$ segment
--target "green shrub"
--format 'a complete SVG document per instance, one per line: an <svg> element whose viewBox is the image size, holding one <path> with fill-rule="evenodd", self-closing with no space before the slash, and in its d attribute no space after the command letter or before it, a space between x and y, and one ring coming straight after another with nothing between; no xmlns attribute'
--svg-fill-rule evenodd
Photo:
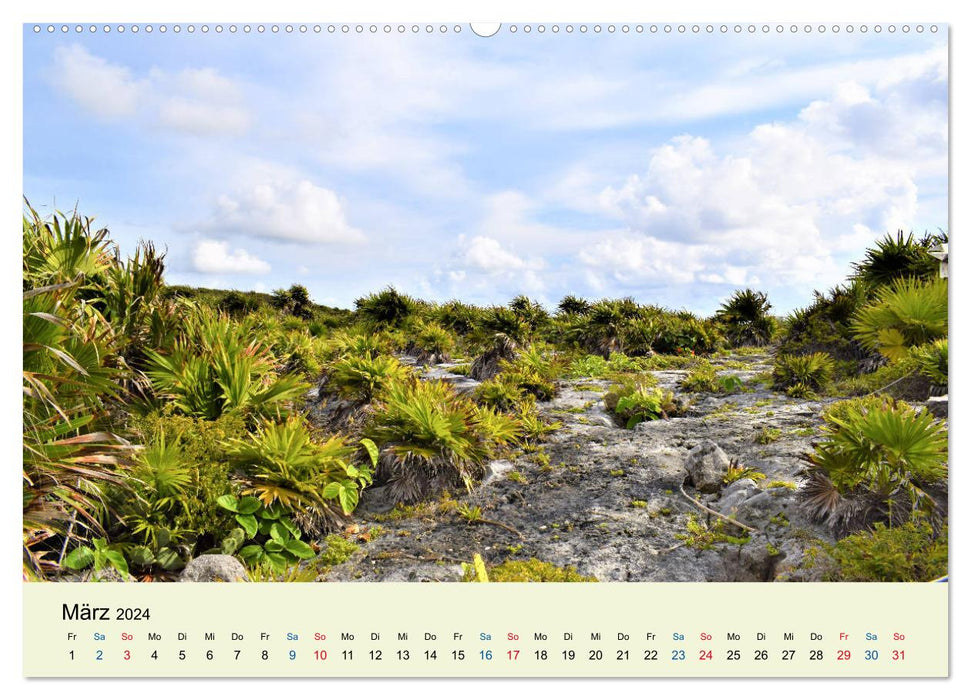
<svg viewBox="0 0 971 700"><path fill-rule="evenodd" d="M242 294L236 291L229 291L223 295L217 303L216 308L221 312L235 318L239 318L253 312L259 310L259 304L255 299L250 296Z"/></svg>
<svg viewBox="0 0 971 700"><path fill-rule="evenodd" d="M826 549L834 565L826 574L826 579L834 581L885 582L926 582L945 576L948 572L948 540L947 527L937 536L924 520L890 527L878 522L873 530L861 532L840 540Z"/></svg>
<svg viewBox="0 0 971 700"><path fill-rule="evenodd" d="M853 265L855 278L873 287L891 284L900 279L918 279L929 280L937 277L939 264L927 251L941 241L941 236L928 235L917 241L912 232L905 237L902 230L897 232L896 236L888 234L876 243L875 247L867 249L864 260Z"/></svg>
<svg viewBox="0 0 971 700"><path fill-rule="evenodd" d="M548 401L556 396L556 387L553 379L559 372L560 363L555 354L547 347L533 344L524 348L517 354L513 360L500 360L501 375L508 382L515 385L524 392L533 396L540 401Z"/></svg>
<svg viewBox="0 0 971 700"><path fill-rule="evenodd" d="M557 421L548 422L540 416L536 408L535 401L526 400L520 403L516 416L524 446L534 445L542 440L547 435L562 427L562 423Z"/></svg>
<svg viewBox="0 0 971 700"><path fill-rule="evenodd" d="M604 396L604 402L607 409L623 421L629 430L641 422L669 417L677 414L679 410L672 393L656 387L649 386L637 381L630 380L612 385Z"/></svg>
<svg viewBox="0 0 971 700"><path fill-rule="evenodd" d="M770 341L774 330L774 322L769 313L771 306L765 293L747 289L735 291L729 299L723 303L714 316L723 329L728 342L733 346L754 345L765 345Z"/></svg>
<svg viewBox="0 0 971 700"><path fill-rule="evenodd" d="M483 405L492 407L502 411L511 411L524 399L525 394L517 381L507 373L503 372L492 379L482 382L475 390L474 394L476 401Z"/></svg>
<svg viewBox="0 0 971 700"><path fill-rule="evenodd" d="M549 315L543 306L537 302L523 295L519 295L510 301L509 307L522 321L529 329L531 335L543 328L549 319Z"/></svg>
<svg viewBox="0 0 971 700"><path fill-rule="evenodd" d="M876 300L859 311L854 318L853 327L855 338L869 349L878 351L891 360L900 360L908 355L911 348L925 344L946 336L948 327L948 286L946 280L937 279L927 282L910 279L902 279L881 290Z"/></svg>
<svg viewBox="0 0 971 700"><path fill-rule="evenodd" d="M276 503L295 516L304 532L318 533L342 523L342 516L350 515L358 504L361 490L371 483L378 450L369 440L361 443L369 454L372 464L363 463L357 459L359 447L348 444L343 436L333 436L322 443L314 441L305 422L301 418L292 417L281 423L265 422L245 440L235 439L227 443L228 457L244 472L241 480L245 487L244 493L256 496L266 507Z"/></svg>
<svg viewBox="0 0 971 700"><path fill-rule="evenodd" d="M360 356L348 355L332 364L329 369L327 384L328 390L343 398L366 403L371 401L378 395L385 391L392 385L406 380L411 374L411 370L391 356L381 355L374 357L365 354Z"/></svg>
<svg viewBox="0 0 971 700"><path fill-rule="evenodd" d="M715 324L697 319L692 316L682 316L671 314L660 316L657 334L651 349L656 353L681 355L690 354L709 354L719 349L724 345L724 338Z"/></svg>
<svg viewBox="0 0 971 700"><path fill-rule="evenodd" d="M192 545L182 546L185 539L194 540L195 531L181 528L178 523L180 516L184 518L189 492L193 485L193 470L185 458L178 442L166 442L164 435L160 435L138 454L130 476L131 493L125 493L115 509L116 513L124 517L129 534L137 538L143 546L139 548L138 561L144 568L159 562L165 568L181 568L184 564L183 558L191 555Z"/></svg>
<svg viewBox="0 0 971 700"><path fill-rule="evenodd" d="M941 387L948 387L948 338L944 338L911 349L911 356L919 373L927 378L934 384Z"/></svg>
<svg viewBox="0 0 971 700"><path fill-rule="evenodd" d="M480 340L486 341L497 336L501 336L510 340L516 345L524 345L528 343L532 333L532 329L524 317L520 316L510 308L495 306L484 311L481 321L481 332L486 336Z"/></svg>
<svg viewBox="0 0 971 700"><path fill-rule="evenodd" d="M150 468L145 475L132 482L134 493L126 490L111 494L109 502L116 513L124 519L130 529L112 532L120 540L136 534L141 542L156 546L165 539L176 545L181 545L187 555L197 554L226 535L232 526L231 521L217 503L219 497L232 490L230 474L232 469L225 447L227 441L248 436L244 419L240 415L227 414L214 421L174 414L169 410L152 412L134 421L131 431L146 445L166 445L163 449L168 464L145 464ZM190 480L178 494L170 493L158 475L152 475L160 466L170 469L189 471ZM143 518L144 526L138 525Z"/></svg>
<svg viewBox="0 0 971 700"><path fill-rule="evenodd" d="M495 415L477 407L470 398L457 394L449 382L412 379L391 385L377 400L366 432L381 448L381 479L389 484L393 498L407 503L416 502L426 495L463 486L470 489L473 482L482 477L485 462L492 457L496 449L494 425L484 426L485 422L492 422Z"/></svg>
<svg viewBox="0 0 971 700"><path fill-rule="evenodd" d="M598 355L586 355L576 358L572 361L567 372L567 376L574 378L601 378L605 376L607 372L607 360Z"/></svg>
<svg viewBox="0 0 971 700"><path fill-rule="evenodd" d="M591 307L590 303L583 299L572 295L566 295L559 303L557 307L558 312L565 315L574 315L581 316L586 314L590 311Z"/></svg>
<svg viewBox="0 0 971 700"><path fill-rule="evenodd" d="M323 368L324 346L323 342L315 338L304 329L296 330L281 330L268 334L269 350L276 359L276 371L282 374L298 374L312 379L319 376Z"/></svg>
<svg viewBox="0 0 971 700"><path fill-rule="evenodd" d="M313 305L308 290L303 285L295 284L288 289L278 289L273 292L270 299L270 305L284 313L308 321L313 315Z"/></svg>
<svg viewBox="0 0 971 700"><path fill-rule="evenodd" d="M715 368L711 363L706 360L700 360L679 383L679 387L685 391L692 392L705 392L716 393L721 390L721 384L717 381Z"/></svg>
<svg viewBox="0 0 971 700"><path fill-rule="evenodd" d="M380 355L390 355L395 349L390 335L385 332L356 334L340 331L326 341L324 354L327 359L332 360L347 357L353 357L373 359Z"/></svg>
<svg viewBox="0 0 971 700"><path fill-rule="evenodd" d="M565 340L591 353L597 354L606 359L613 353L624 352L627 332L640 313L638 306L631 300L601 300L591 305L588 311L581 315L564 316L564 324L561 331Z"/></svg>
<svg viewBox="0 0 971 700"><path fill-rule="evenodd" d="M598 579L580 575L573 566L558 567L551 563L532 558L526 561L520 560L509 560L494 567L488 567L488 576L490 582L594 582Z"/></svg>
<svg viewBox="0 0 971 700"><path fill-rule="evenodd" d="M821 416L825 424L832 426L852 420L854 415L864 412L883 409L889 404L900 410L913 411L913 407L903 401L894 399L885 395L870 395L861 397L840 400L831 404L822 411Z"/></svg>
<svg viewBox="0 0 971 700"><path fill-rule="evenodd" d="M875 520L895 522L908 519L913 514L934 514L938 505L928 491L945 483L947 478L947 431L943 424L926 411L916 411L904 403L888 398L868 397L841 402L824 413L823 438L808 457L810 465L810 483L804 490L809 506L819 518L826 518L838 526L852 529Z"/></svg>
<svg viewBox="0 0 971 700"><path fill-rule="evenodd" d="M504 413L491 407L475 407L474 416L474 424L490 455L494 455L507 446L522 442L523 437L523 425L516 415Z"/></svg>
<svg viewBox="0 0 971 700"><path fill-rule="evenodd" d="M806 355L777 355L773 370L773 387L778 390L786 390L799 385L812 392L824 390L832 380L835 369L834 361L828 354L819 352Z"/></svg>
<svg viewBox="0 0 971 700"><path fill-rule="evenodd" d="M214 419L227 412L245 412L266 415L285 410L286 406L304 395L309 386L293 375L278 375L275 369L276 360L266 346L251 338L249 327L201 310L186 318L183 331L167 353L148 351L149 367L146 372L158 396L170 400L184 414Z"/></svg>
<svg viewBox="0 0 971 700"><path fill-rule="evenodd" d="M814 292L814 301L809 307L795 311L786 318L777 354L804 355L823 351L839 362L852 362L853 374L864 365L872 365L871 353L853 338L851 324L856 311L868 302L870 291L869 287L860 281L844 286L838 286L826 293ZM867 366L866 370L872 370L873 366Z"/></svg>
<svg viewBox="0 0 971 700"><path fill-rule="evenodd" d="M452 300L433 309L431 313L432 319L442 327L463 337L473 334L481 322L482 312L475 307L456 300Z"/></svg>
<svg viewBox="0 0 971 700"><path fill-rule="evenodd" d="M802 382L798 382L786 388L784 393L790 398L810 400L818 400L819 396L815 390L810 386Z"/></svg>
<svg viewBox="0 0 971 700"><path fill-rule="evenodd" d="M126 461L134 446L111 432L109 421L113 400L120 394L116 380L126 380L121 353L130 339L118 337L126 328L142 334L141 320L128 316L110 322L91 299L109 295L112 282L124 278L126 295L140 285L153 286L160 258L154 259L152 268L144 267L145 280L123 267L113 252L107 229L92 230L91 220L76 214L56 214L45 221L27 204L23 219L22 374L23 385L22 480L23 569L25 577L44 578L46 570L56 568L56 536L65 532L75 517L82 527L73 528L73 538L83 540L87 533L100 534L103 491L110 485L123 486ZM104 312L111 315L114 304Z"/></svg>
<svg viewBox="0 0 971 700"><path fill-rule="evenodd" d="M358 316L364 320L369 326L377 328L394 328L402 326L415 312L417 308L417 302L410 297L399 293L395 288L390 286L384 290L355 300L355 306Z"/></svg>
<svg viewBox="0 0 971 700"><path fill-rule="evenodd" d="M405 348L406 352L416 358L420 363L433 364L448 361L455 347L455 342L450 332L438 324L424 321L419 321L406 330L410 338Z"/></svg>

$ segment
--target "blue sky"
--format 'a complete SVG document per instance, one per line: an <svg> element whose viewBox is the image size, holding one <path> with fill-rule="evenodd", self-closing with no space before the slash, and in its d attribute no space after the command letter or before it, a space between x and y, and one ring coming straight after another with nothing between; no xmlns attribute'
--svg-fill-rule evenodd
<svg viewBox="0 0 971 700"><path fill-rule="evenodd" d="M459 34L254 34L41 33L24 30L24 189L39 210L79 208L108 227L127 253L141 237L168 246L169 282L228 288L268 290L303 282L318 302L349 307L355 298L388 285L427 299L500 304L521 292L552 305L567 292L591 298L631 295L642 301L709 314L738 286L765 289L780 313L808 304L813 290L838 284L868 244L888 230L947 228L947 44L943 34L697 35L508 32L484 40L465 29Z"/></svg>

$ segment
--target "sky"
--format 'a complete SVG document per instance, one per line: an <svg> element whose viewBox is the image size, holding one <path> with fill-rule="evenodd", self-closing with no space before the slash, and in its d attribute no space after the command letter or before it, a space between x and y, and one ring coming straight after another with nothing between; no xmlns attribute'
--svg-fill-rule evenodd
<svg viewBox="0 0 971 700"><path fill-rule="evenodd" d="M867 247L888 231L948 229L948 49L945 33L714 34L557 32L504 28L490 39L469 32L392 32L222 33L33 33L28 24L24 37L24 194L39 212L77 209L108 228L126 254L143 238L167 248L168 283L264 291L303 283L318 303L349 307L357 297L390 286L428 300L502 304L522 293L553 307L566 293L589 298L631 296L640 301L709 315L738 287L766 291L778 314L810 304L813 292L841 283Z"/></svg>

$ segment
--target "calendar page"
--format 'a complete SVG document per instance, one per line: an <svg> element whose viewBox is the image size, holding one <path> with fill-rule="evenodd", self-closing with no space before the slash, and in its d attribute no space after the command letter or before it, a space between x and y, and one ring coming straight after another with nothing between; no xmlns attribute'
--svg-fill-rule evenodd
<svg viewBox="0 0 971 700"><path fill-rule="evenodd" d="M327 21L319 7L302 18L129 21L46 19L22 23L23 676L77 678L948 677L949 633L949 24L935 21L652 21L646 8L624 21L432 21L392 12L387 21Z"/></svg>

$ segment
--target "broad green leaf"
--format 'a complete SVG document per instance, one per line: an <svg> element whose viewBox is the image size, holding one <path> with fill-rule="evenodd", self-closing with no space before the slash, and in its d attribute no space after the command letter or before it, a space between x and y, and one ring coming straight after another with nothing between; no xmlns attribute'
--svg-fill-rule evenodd
<svg viewBox="0 0 971 700"><path fill-rule="evenodd" d="M368 453L373 467L376 469L379 458L379 451L375 443L371 440L367 438L361 439L361 444Z"/></svg>
<svg viewBox="0 0 971 700"><path fill-rule="evenodd" d="M227 537L222 540L220 549L223 554L232 555L237 551L245 540L246 536L244 531L240 528L234 528Z"/></svg>
<svg viewBox="0 0 971 700"><path fill-rule="evenodd" d="M172 548L161 548L156 555L156 561L160 567L166 570L172 570L181 568L186 564Z"/></svg>
<svg viewBox="0 0 971 700"><path fill-rule="evenodd" d="M324 488L321 494L324 499L333 499L338 497L340 492L340 484L337 482L331 482Z"/></svg>
<svg viewBox="0 0 971 700"><path fill-rule="evenodd" d="M116 570L127 576L129 573L128 564L123 554L116 550L107 550L105 554L108 560Z"/></svg>
<svg viewBox="0 0 971 700"><path fill-rule="evenodd" d="M289 531L279 522L274 522L270 528L270 536L272 540L281 544L281 545L285 545L290 538Z"/></svg>
<svg viewBox="0 0 971 700"><path fill-rule="evenodd" d="M285 549L295 556L301 559L309 559L313 557L315 553L311 547L306 543L296 539L286 542Z"/></svg>
<svg viewBox="0 0 971 700"><path fill-rule="evenodd" d="M283 514L283 507L277 502L275 502L270 505L265 507L261 516L265 519L275 520L280 518Z"/></svg>
<svg viewBox="0 0 971 700"><path fill-rule="evenodd" d="M245 496L239 500L237 508L239 513L244 514L255 514L260 508L262 504L259 499L252 496Z"/></svg>
<svg viewBox="0 0 971 700"><path fill-rule="evenodd" d="M93 564L95 559L93 550L86 546L81 546L70 552L63 560L63 564L68 567L75 570L81 570L89 567Z"/></svg>
<svg viewBox="0 0 971 700"><path fill-rule="evenodd" d="M347 487L342 484L340 488L339 501L340 503L345 515L349 515L353 512L357 505L359 500L359 495L356 487Z"/></svg>
<svg viewBox="0 0 971 700"><path fill-rule="evenodd" d="M141 568L147 567L155 563L156 558L151 549L145 546L136 546L129 550L129 559L132 565Z"/></svg>
<svg viewBox="0 0 971 700"><path fill-rule="evenodd" d="M238 501L236 497L230 494L219 496L216 501L219 506L234 513L238 513Z"/></svg>
<svg viewBox="0 0 971 700"><path fill-rule="evenodd" d="M286 556L279 552L274 552L266 551L264 555L267 561L269 561L272 567L277 573L284 573L289 563Z"/></svg>
<svg viewBox="0 0 971 700"><path fill-rule="evenodd" d="M280 523L289 531L293 538L299 539L302 534L300 530L293 521L288 518L281 518Z"/></svg>
<svg viewBox="0 0 971 700"><path fill-rule="evenodd" d="M252 538L256 536L258 528L258 524L256 518L252 515L243 515L237 514L235 517L236 521L242 526L248 538Z"/></svg>
<svg viewBox="0 0 971 700"><path fill-rule="evenodd" d="M270 540L265 543L264 548L267 553L278 553L283 551L283 546L281 543L274 540Z"/></svg>
<svg viewBox="0 0 971 700"><path fill-rule="evenodd" d="M239 552L239 557L244 560L247 564L252 565L259 561L264 555L263 547L257 544L253 544L242 548Z"/></svg>

